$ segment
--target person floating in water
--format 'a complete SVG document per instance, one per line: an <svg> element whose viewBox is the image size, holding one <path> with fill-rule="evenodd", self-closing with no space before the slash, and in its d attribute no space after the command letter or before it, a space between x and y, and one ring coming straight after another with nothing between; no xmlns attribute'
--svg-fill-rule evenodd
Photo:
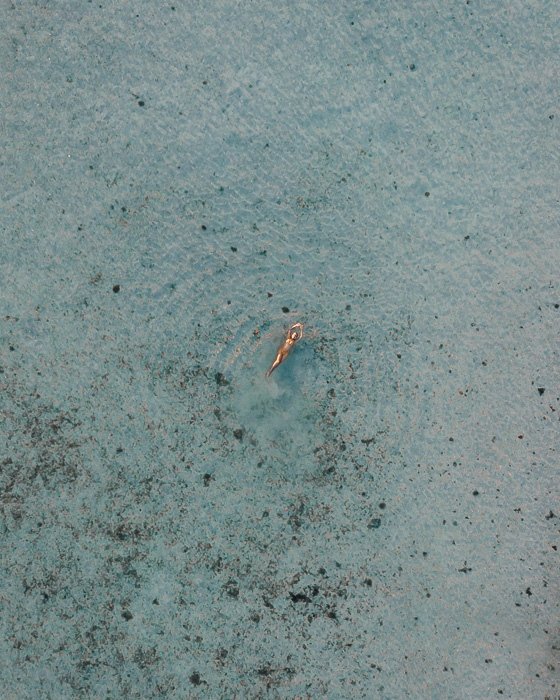
<svg viewBox="0 0 560 700"><path fill-rule="evenodd" d="M299 322L292 325L288 330L287 336L283 344L279 349L275 360L268 371L265 377L269 377L272 372L286 359L297 341L299 341L303 336L303 325Z"/></svg>

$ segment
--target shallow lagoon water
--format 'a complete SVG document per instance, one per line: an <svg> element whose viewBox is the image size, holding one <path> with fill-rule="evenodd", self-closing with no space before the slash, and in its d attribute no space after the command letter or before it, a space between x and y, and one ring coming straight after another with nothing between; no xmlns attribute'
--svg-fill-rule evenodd
<svg viewBox="0 0 560 700"><path fill-rule="evenodd" d="M418 3L244 4L14 3L2 12L2 196L0 416L2 499L0 681L2 698L446 698L556 698L559 694L558 544L559 270L557 5L543 0L529 5ZM289 324L304 322L304 338L268 380L264 377Z"/></svg>

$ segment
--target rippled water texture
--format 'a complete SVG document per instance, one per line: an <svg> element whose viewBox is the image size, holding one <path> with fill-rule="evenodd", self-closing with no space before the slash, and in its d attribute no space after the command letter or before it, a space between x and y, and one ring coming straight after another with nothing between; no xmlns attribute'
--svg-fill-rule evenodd
<svg viewBox="0 0 560 700"><path fill-rule="evenodd" d="M559 192L558 2L279 3L22 2L0 11L2 220L0 239L0 556L0 696L5 700L94 698L339 699L543 700L560 696L558 549L560 545L558 492L560 267ZM304 338L268 380L265 375L291 323L304 323Z"/></svg>

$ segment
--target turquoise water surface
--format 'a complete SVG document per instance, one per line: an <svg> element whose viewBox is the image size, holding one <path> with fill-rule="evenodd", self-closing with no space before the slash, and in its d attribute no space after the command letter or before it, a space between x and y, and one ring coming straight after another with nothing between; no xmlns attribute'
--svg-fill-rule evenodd
<svg viewBox="0 0 560 700"><path fill-rule="evenodd" d="M0 432L0 696L6 700L96 698L326 699L542 700L560 697L558 438L560 407L559 337L560 303L558 4L551 2L223 2L23 2L5 3L0 15L1 47ZM304 337L268 380L265 375L289 326L302 321Z"/></svg>

